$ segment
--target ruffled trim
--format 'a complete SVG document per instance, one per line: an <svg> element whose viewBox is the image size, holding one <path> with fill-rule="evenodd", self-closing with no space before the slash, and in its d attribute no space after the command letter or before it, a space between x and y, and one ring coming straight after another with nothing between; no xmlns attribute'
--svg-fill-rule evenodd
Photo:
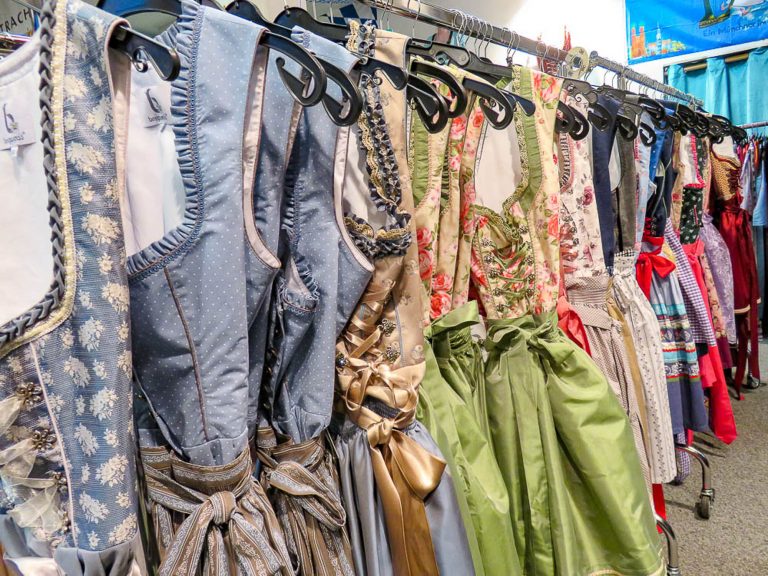
<svg viewBox="0 0 768 576"><path fill-rule="evenodd" d="M364 109L358 121L361 135L361 150L366 156L367 183L371 200L376 208L387 213L389 221L385 226L376 231L363 219L351 214L344 215L350 235L358 248L371 260L389 256L404 256L412 241L412 236L409 230L411 215L400 209L402 189L397 160L389 133L381 100L380 83L374 76L363 74L360 80L364 101ZM370 57L374 55L376 28L372 25L352 22L347 48L357 54Z"/></svg>
<svg viewBox="0 0 768 576"><path fill-rule="evenodd" d="M168 263L186 252L196 240L200 232L205 213L205 198L200 189L202 180L198 150L196 81L198 40L204 13L200 5L188 0L181 0L182 13L175 24L157 38L160 42L175 49L179 56L181 64L178 76L171 82L171 110L178 163L185 192L186 200L183 219L179 226L167 233L163 237L127 259L128 276L131 282L139 281L165 267Z"/></svg>

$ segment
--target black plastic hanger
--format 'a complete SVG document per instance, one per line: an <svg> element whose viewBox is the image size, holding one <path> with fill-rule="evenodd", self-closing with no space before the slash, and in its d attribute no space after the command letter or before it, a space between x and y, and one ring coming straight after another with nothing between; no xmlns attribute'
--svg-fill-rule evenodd
<svg viewBox="0 0 768 576"><path fill-rule="evenodd" d="M317 35L337 43L345 45L350 32L348 27L319 21L314 19L306 10L296 7L290 7L283 10L275 19L275 23L288 28L298 26ZM405 89L408 79L406 71L395 65L360 54L356 54L362 58L358 68L372 76L377 72L383 73L397 90Z"/></svg>
<svg viewBox="0 0 768 576"><path fill-rule="evenodd" d="M577 125L577 121L574 112L570 107L559 101L557 107L557 114L555 120L555 132L559 134L565 134L563 133L571 134L574 129Z"/></svg>
<svg viewBox="0 0 768 576"><path fill-rule="evenodd" d="M413 38L408 41L406 49L407 54L413 56L419 56L436 61L441 64L446 64L450 62L462 68L470 63L470 52L465 48L448 44Z"/></svg>
<svg viewBox="0 0 768 576"><path fill-rule="evenodd" d="M571 107L570 109L574 115L574 124L569 133L572 138L577 141L584 139L588 135L590 130L588 121L581 112Z"/></svg>
<svg viewBox="0 0 768 576"><path fill-rule="evenodd" d="M457 79L448 71L438 66L433 65L423 60L414 60L411 64L410 69L412 73L436 79L446 86L451 93L451 101L452 105L449 109L449 118L455 118L466 112L468 97L463 87Z"/></svg>
<svg viewBox="0 0 768 576"><path fill-rule="evenodd" d="M321 59L317 59L327 76L340 88L343 95L343 102L338 102L326 91L322 97L323 106L334 123L340 126L347 126L353 124L357 119L362 111L363 103L362 97L357 87L357 83L352 81L346 73L334 65ZM226 7L227 12L267 28L271 33L288 39L292 38L292 30L265 19L259 8L250 0L235 0ZM346 114L342 113L346 102L350 103Z"/></svg>
<svg viewBox="0 0 768 576"><path fill-rule="evenodd" d="M512 122L514 110L516 105L515 100L506 96L503 92L491 84L484 81L479 81L472 78L465 77L462 82L464 88L473 92L479 97L479 104L484 114L487 121L496 129L504 129Z"/></svg>
<svg viewBox="0 0 768 576"><path fill-rule="evenodd" d="M327 92L323 95L322 102L323 106L334 123L339 126L348 126L354 124L359 117L362 111L364 103L363 98L358 88L358 83L353 81L343 70L323 60L319 60L326 74L328 79L332 80L340 89L343 95L341 103L335 99ZM348 111L344 114L344 107L348 103Z"/></svg>
<svg viewBox="0 0 768 576"><path fill-rule="evenodd" d="M446 127L449 120L447 102L434 89L430 83L415 75L410 75L406 92L406 96L409 102L413 104L415 110L424 124L428 132L433 133L437 133L441 131Z"/></svg>
<svg viewBox="0 0 768 576"><path fill-rule="evenodd" d="M482 59L474 53L467 51L469 55L470 59L469 63L463 67L468 71L476 75L487 79L493 82L510 77L512 72L509 67L498 65L485 59ZM536 106L534 102L520 95L514 93L505 89L500 91L510 103L513 109L518 105L527 116L531 116L535 111Z"/></svg>
<svg viewBox="0 0 768 576"><path fill-rule="evenodd" d="M652 146L656 143L657 138L656 134L652 126L642 121L639 126L639 136L644 145L648 146Z"/></svg>
<svg viewBox="0 0 768 576"><path fill-rule="evenodd" d="M266 31L261 36L260 43L289 57L302 67L310 76L305 80L298 79L285 70L285 62L281 57L276 60L279 75L291 95L303 106L312 106L318 103L326 92L327 82L326 74L320 62L309 52L289 39L274 33Z"/></svg>

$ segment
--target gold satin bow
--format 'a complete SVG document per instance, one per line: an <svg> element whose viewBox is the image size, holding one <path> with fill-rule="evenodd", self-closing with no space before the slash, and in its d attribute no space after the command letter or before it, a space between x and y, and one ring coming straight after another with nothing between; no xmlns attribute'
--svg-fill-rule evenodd
<svg viewBox="0 0 768 576"><path fill-rule="evenodd" d="M425 449L401 431L414 421L418 396L417 389L426 369L424 363L394 369L382 361L370 362L345 354L344 344L339 344L338 350L345 360L337 372L340 391L348 417L367 432L372 464L377 488L381 497L395 572L400 576L439 576L424 501L438 486L445 468L445 462ZM385 418L362 405L366 398L374 399L400 412L395 419Z"/></svg>

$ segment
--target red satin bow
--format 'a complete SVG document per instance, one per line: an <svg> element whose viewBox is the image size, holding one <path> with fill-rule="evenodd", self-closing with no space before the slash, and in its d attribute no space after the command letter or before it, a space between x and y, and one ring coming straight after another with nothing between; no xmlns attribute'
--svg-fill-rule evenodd
<svg viewBox="0 0 768 576"><path fill-rule="evenodd" d="M658 252L644 252L639 255L636 265L636 276L639 285L646 297L650 299L650 291L653 274L654 271L662 278L666 278L676 267L675 263L660 254L660 247Z"/></svg>

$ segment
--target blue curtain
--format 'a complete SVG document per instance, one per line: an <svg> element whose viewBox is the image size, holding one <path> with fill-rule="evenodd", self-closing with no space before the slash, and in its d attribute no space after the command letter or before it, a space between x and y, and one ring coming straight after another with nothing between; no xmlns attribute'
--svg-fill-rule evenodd
<svg viewBox="0 0 768 576"><path fill-rule="evenodd" d="M726 64L723 57L708 58L706 69L684 73L682 64L671 65L668 70L668 83L675 88L694 95L703 100L705 109L710 112L728 117L735 124L741 124L768 120L768 85L765 80L768 76L768 47L762 47L751 51L746 60Z"/></svg>

